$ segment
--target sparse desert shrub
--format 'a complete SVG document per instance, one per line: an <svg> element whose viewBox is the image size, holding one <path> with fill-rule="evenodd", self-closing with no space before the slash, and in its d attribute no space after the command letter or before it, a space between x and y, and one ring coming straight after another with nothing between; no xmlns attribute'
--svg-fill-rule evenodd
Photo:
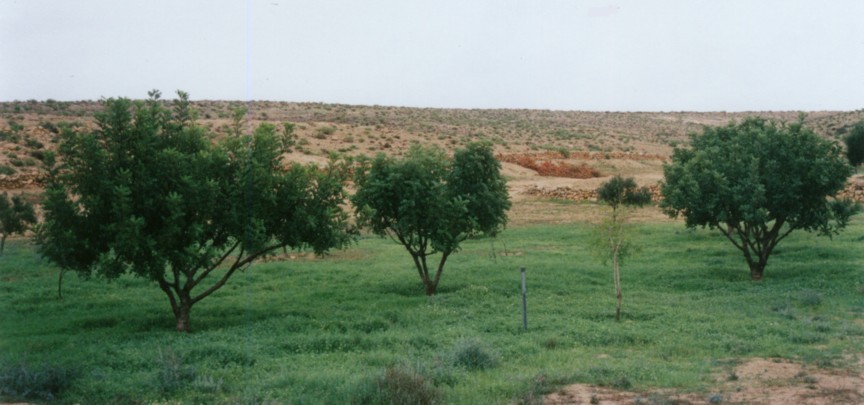
<svg viewBox="0 0 864 405"><path fill-rule="evenodd" d="M330 126L323 126L325 127L320 127L316 129L315 136L316 139L324 139L336 132L335 131L335 128Z"/></svg>
<svg viewBox="0 0 864 405"><path fill-rule="evenodd" d="M30 148L33 149L40 149L44 148L44 144L41 142L37 140L28 137L28 138L25 139L25 145Z"/></svg>
<svg viewBox="0 0 864 405"><path fill-rule="evenodd" d="M14 133L20 132L25 127L16 121L10 119L10 120L6 121L11 131Z"/></svg>
<svg viewBox="0 0 864 405"><path fill-rule="evenodd" d="M17 135L10 131L4 130L0 130L0 141L5 141L15 143L17 142L19 138Z"/></svg>
<svg viewBox="0 0 864 405"><path fill-rule="evenodd" d="M45 157L45 152L42 150L34 150L29 153L30 156L40 161L44 161Z"/></svg>
<svg viewBox="0 0 864 405"><path fill-rule="evenodd" d="M4 165L0 165L0 175L11 175L17 172L16 169L10 166Z"/></svg>
<svg viewBox="0 0 864 405"><path fill-rule="evenodd" d="M39 123L39 127L40 127L54 134L59 134L60 130L57 125L51 122L47 121L43 121Z"/></svg>

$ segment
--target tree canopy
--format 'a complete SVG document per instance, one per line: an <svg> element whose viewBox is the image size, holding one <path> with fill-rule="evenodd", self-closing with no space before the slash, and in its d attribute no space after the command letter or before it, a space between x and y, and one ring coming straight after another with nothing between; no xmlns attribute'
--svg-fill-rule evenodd
<svg viewBox="0 0 864 405"><path fill-rule="evenodd" d="M846 147L846 155L850 164L854 166L858 166L864 163L864 122L858 122L853 126L851 131L844 139Z"/></svg>
<svg viewBox="0 0 864 405"><path fill-rule="evenodd" d="M503 229L507 220L506 212L510 206L506 183L500 172L500 164L494 157L490 146L485 144L471 144L467 148L456 151L452 160L439 148L413 146L402 160L380 155L358 173L356 179L358 190L351 200L356 209L359 223L369 227L376 235L391 237L404 246L411 256L428 296L435 293L447 258L459 249L461 242L472 236L481 235L494 236ZM441 257L436 268L430 271L427 257L440 253Z"/></svg>
<svg viewBox="0 0 864 405"><path fill-rule="evenodd" d="M127 272L154 281L168 297L180 331L188 331L190 307L222 287L236 271L247 267L257 258L281 248L308 248L318 253L349 243L351 231L340 205L344 200L342 171L294 164L284 167L280 156L291 143L287 131L280 134L274 124L260 124L250 136L238 132L216 143L210 133L195 124L186 93L179 92L172 109L165 108L158 91L152 91L148 100L108 99L96 117L97 128L92 131L64 131L59 146L60 165L52 168L44 198L45 220L36 237L42 254L60 267L87 276L94 274L113 279Z"/></svg>
<svg viewBox="0 0 864 405"><path fill-rule="evenodd" d="M2 255L7 237L13 234L22 234L33 224L37 222L33 205L26 201L22 195L14 195L10 198L8 194L4 192L0 197L0 255Z"/></svg>
<svg viewBox="0 0 864 405"><path fill-rule="evenodd" d="M838 201L833 198L844 186L852 170L843 157L839 145L820 138L800 120L794 123L778 123L760 118L748 118L742 122L720 127L705 127L702 134L692 134L690 148L674 150L671 163L664 166L665 181L662 187L663 201L660 206L672 217L683 216L687 227L706 227L719 230L735 247L741 250L749 266L753 280L761 280L768 259L777 244L795 230L814 231L824 235L831 235L844 228L855 207L850 201Z"/></svg>

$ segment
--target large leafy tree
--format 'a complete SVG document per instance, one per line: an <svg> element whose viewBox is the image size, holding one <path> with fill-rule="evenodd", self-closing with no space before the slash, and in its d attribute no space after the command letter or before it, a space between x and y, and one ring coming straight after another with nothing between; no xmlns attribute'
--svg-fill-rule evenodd
<svg viewBox="0 0 864 405"><path fill-rule="evenodd" d="M33 224L37 222L33 205L28 202L20 195L15 195L10 198L6 192L0 195L0 255L2 255L7 237L13 234L22 234Z"/></svg>
<svg viewBox="0 0 864 405"><path fill-rule="evenodd" d="M379 236L389 236L405 247L411 256L427 295L434 295L448 256L459 250L461 242L476 235L494 236L503 229L507 221L506 212L510 206L506 183L500 172L500 164L494 157L490 146L483 144L471 144L467 148L456 151L452 160L439 148L413 146L402 160L380 155L357 173L356 180L358 190L351 200L356 209L358 220ZM437 264L430 266L429 257L440 253Z"/></svg>
<svg viewBox="0 0 864 405"><path fill-rule="evenodd" d="M633 178L623 178L618 174L597 189L598 200L610 207L609 215L601 220L595 229L597 237L595 245L596 251L604 261L611 258L613 269L613 280L616 293L616 310L615 319L619 322L623 296L622 292L620 272L620 262L631 251L630 231L628 224L629 214L633 208L641 207L651 202L651 193L647 187L638 187Z"/></svg>
<svg viewBox="0 0 864 405"><path fill-rule="evenodd" d="M748 118L742 122L720 127L706 127L701 135L692 135L690 149L676 149L671 162L664 167L665 181L662 187L663 201L661 205L671 217L683 216L687 227L701 226L719 230L746 258L753 281L762 279L768 259L777 244L795 230L814 231L824 235L831 235L844 228L855 207L851 202L832 199L843 187L852 170L843 157L839 145L820 138L800 120L794 123L778 123L760 118Z"/></svg>
<svg viewBox="0 0 864 405"><path fill-rule="evenodd" d="M249 266L255 259L281 248L309 248L319 253L350 242L350 230L340 204L344 201L342 172L296 164L284 168L280 156L290 141L271 124L261 124L250 136L237 132L217 144L203 128L194 124L187 93L181 92L169 111L154 90L147 101L108 99L97 117L95 131L63 133L59 147L60 165L52 169L44 197L45 222L36 235L42 254L61 267L86 276L96 274L111 279L128 272L151 280L166 294L175 317L177 331L190 331L190 308L222 287L236 272Z"/></svg>

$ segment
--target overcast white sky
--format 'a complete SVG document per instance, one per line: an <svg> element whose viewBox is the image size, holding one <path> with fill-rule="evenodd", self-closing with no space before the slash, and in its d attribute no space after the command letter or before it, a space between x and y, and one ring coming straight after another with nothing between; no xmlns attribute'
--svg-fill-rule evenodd
<svg viewBox="0 0 864 405"><path fill-rule="evenodd" d="M669 0L614 1L400 0L145 0L0 0L0 101L35 99L78 100L120 96L143 99L149 89L159 88L167 97L182 88L194 99L272 100L433 107L646 111L693 110L850 110L864 108L864 0Z"/></svg>

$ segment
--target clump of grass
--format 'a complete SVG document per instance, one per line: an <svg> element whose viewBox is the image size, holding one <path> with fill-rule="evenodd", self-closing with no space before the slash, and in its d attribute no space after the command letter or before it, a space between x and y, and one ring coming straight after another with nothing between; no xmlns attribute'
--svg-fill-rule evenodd
<svg viewBox="0 0 864 405"><path fill-rule="evenodd" d="M408 367L400 366L392 366L387 368L386 373L377 381L378 395L377 401L371 403L404 404L418 404L425 405L439 403L441 398L441 393L432 383L429 378Z"/></svg>
<svg viewBox="0 0 864 405"><path fill-rule="evenodd" d="M164 393L172 393L177 391L195 381L197 376L196 370L192 367L186 365L182 356L178 355L171 349L159 352L158 362L159 368L156 383L159 390Z"/></svg>
<svg viewBox="0 0 864 405"><path fill-rule="evenodd" d="M797 315L794 307L787 301L782 302L777 304L772 307L772 310L781 316L787 319L793 320L797 318Z"/></svg>
<svg viewBox="0 0 864 405"><path fill-rule="evenodd" d="M798 300L801 305L809 307L815 307L821 304L823 299L822 294L817 291L810 289L806 289L801 291L798 295Z"/></svg>
<svg viewBox="0 0 864 405"><path fill-rule="evenodd" d="M497 355L478 340L474 339L463 339L456 343L452 351L452 361L454 366L462 367L468 370L481 370L495 367L497 364Z"/></svg>
<svg viewBox="0 0 864 405"><path fill-rule="evenodd" d="M6 397L18 401L23 400L54 401L70 386L78 374L73 370L62 366L47 364L34 366L23 363L17 364L0 366L0 397Z"/></svg>

